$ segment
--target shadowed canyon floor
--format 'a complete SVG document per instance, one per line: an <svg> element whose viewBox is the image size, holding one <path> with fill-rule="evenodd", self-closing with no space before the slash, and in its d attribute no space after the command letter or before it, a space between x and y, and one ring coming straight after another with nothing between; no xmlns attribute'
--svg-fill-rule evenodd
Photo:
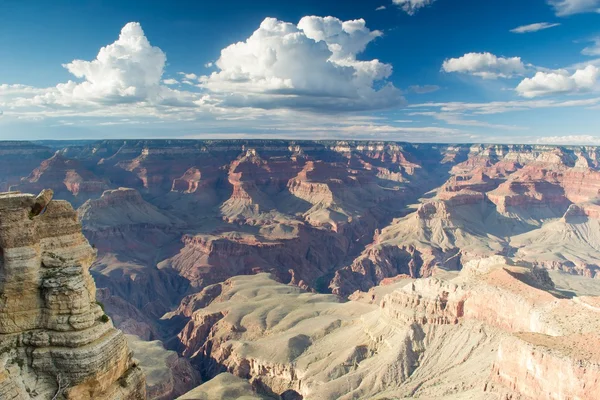
<svg viewBox="0 0 600 400"><path fill-rule="evenodd" d="M118 328L130 335L130 345L148 375L147 390L151 398L172 399L208 380L182 398L238 398L330 399L411 398L589 398L598 381L596 355L583 351L582 343L598 340L592 325L581 318L597 319L600 273L600 153L596 147L505 145L451 145L334 141L154 140L46 143L0 142L0 181L4 189L32 192L51 187L55 198L74 203L85 237L98 253L90 271L98 288L96 295ZM556 370L557 364L573 385L553 388ZM535 366L535 375L522 362L528 357ZM144 353L162 361L154 365Z"/></svg>

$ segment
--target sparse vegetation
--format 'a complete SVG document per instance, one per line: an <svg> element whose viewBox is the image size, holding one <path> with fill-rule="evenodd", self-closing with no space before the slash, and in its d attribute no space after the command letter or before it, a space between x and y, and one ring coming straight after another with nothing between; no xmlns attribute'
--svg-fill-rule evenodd
<svg viewBox="0 0 600 400"><path fill-rule="evenodd" d="M100 318L100 320L104 323L108 323L110 319L107 314L103 314Z"/></svg>
<svg viewBox="0 0 600 400"><path fill-rule="evenodd" d="M104 313L105 311L105 307L103 303L99 301L94 302L101 308Z"/></svg>

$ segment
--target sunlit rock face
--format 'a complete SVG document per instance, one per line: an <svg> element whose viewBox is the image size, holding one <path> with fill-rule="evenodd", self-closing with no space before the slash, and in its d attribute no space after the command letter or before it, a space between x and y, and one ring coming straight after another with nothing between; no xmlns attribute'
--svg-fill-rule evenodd
<svg viewBox="0 0 600 400"><path fill-rule="evenodd" d="M145 377L135 363L122 333L113 327L112 322L96 301L96 288L88 270L97 254L82 234L76 212L68 202L51 200L51 192L45 191L37 198L32 195L16 193L0 194L0 347L1 358L0 399L50 399L58 392L67 399L145 399Z"/></svg>
<svg viewBox="0 0 600 400"><path fill-rule="evenodd" d="M178 335L181 352L200 368L208 382L181 398L192 399L209 389L219 396L226 381L246 396L278 395L282 397L327 400L414 398L439 399L595 399L600 379L599 337L600 284L579 287L572 282L572 298L565 298L563 290L554 284L547 271L527 265L516 265L508 258L495 256L469 262L460 273L447 273L444 277L403 280L376 288L367 296L355 294L353 300L344 302L335 296L308 293L298 288L276 282L266 274L234 277L191 298L166 318L183 318L188 322ZM582 291L593 292L594 296L579 295Z"/></svg>

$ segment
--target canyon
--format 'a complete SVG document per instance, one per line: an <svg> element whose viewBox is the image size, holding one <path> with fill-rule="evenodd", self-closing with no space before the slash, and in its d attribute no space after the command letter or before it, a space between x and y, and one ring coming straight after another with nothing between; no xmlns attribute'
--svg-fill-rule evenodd
<svg viewBox="0 0 600 400"><path fill-rule="evenodd" d="M2 235L31 236L23 243L2 242L2 295L6 344L4 394L35 390L43 397L55 390L57 373L67 376L57 360L66 359L61 346L72 349L119 345L120 360L98 360L95 369L111 362L116 369L104 379L85 369L69 383L110 392L116 378L125 374L141 396L157 399L183 398L382 399L403 398L454 399L591 399L600 389L600 358L591 344L598 342L600 299L600 150L591 146L413 144L388 142L252 140L110 140L66 142L0 142L0 190L13 192L0 196ZM48 193L54 196L33 218L27 215L38 200L24 193ZM50 298L46 292L62 285L72 290ZM32 268L25 278L11 278L10 269L20 270ZM52 369L29 354L36 354L54 360ZM16 297L25 288L29 298ZM97 322L107 312L108 323ZM39 340L16 339L39 335ZM20 368L14 360L28 361ZM569 383L558 385L564 375Z"/></svg>

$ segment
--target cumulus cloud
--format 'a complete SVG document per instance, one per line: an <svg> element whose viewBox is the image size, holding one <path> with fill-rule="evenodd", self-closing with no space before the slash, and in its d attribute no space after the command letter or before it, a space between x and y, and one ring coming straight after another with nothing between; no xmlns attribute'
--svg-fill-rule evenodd
<svg viewBox="0 0 600 400"><path fill-rule="evenodd" d="M382 5L380 6L375 9L377 11L381 11L386 9L386 6Z"/></svg>
<svg viewBox="0 0 600 400"><path fill-rule="evenodd" d="M81 113L85 107L90 111L94 108L111 107L142 104L158 106L163 105L176 107L181 106L192 106L199 98L198 94L170 89L167 85L178 83L173 79L162 79L166 61L166 55L160 48L152 46L146 37L139 23L132 21L123 27L117 40L113 43L101 48L93 61L75 60L62 66L80 80L72 80L47 88L35 88L23 85L0 85L0 105L10 101L10 108L51 108L55 110L61 107L65 109L78 109Z"/></svg>
<svg viewBox="0 0 600 400"><path fill-rule="evenodd" d="M521 26L518 27L511 30L510 31L510 32L519 34L535 32L559 26L562 24L558 23L553 23L543 22L541 23L537 23Z"/></svg>
<svg viewBox="0 0 600 400"><path fill-rule="evenodd" d="M586 68L577 70L572 74L565 70L559 70L551 72L538 72L534 77L525 79L517 86L516 90L521 96L529 98L548 95L574 93L590 91L595 87L600 75L600 69L593 65L588 65Z"/></svg>
<svg viewBox="0 0 600 400"><path fill-rule="evenodd" d="M442 68L445 72L454 73L464 73L481 77L486 79L509 78L518 75L523 75L526 71L526 67L520 57L504 58L487 52L485 53L469 53L459 58L452 58L444 61Z"/></svg>
<svg viewBox="0 0 600 400"><path fill-rule="evenodd" d="M424 86L418 85L413 85L408 88L409 91L418 94L425 94L434 92L439 91L440 87L436 85L422 85Z"/></svg>
<svg viewBox="0 0 600 400"><path fill-rule="evenodd" d="M171 79L164 79L163 82L164 84L169 85L175 85L179 83L176 79L169 78Z"/></svg>
<svg viewBox="0 0 600 400"><path fill-rule="evenodd" d="M385 108L403 103L401 92L386 80L392 73L392 66L376 59L367 61L359 60L356 56L363 52L368 44L381 35L380 31L370 31L363 20L342 21L333 17L306 16L296 25L267 17L259 27L246 41L233 44L222 50L219 58L214 64L218 70L209 75L200 78L201 87L212 92L211 96L221 101L223 105L242 107L303 109L319 111L347 111Z"/></svg>
<svg viewBox="0 0 600 400"><path fill-rule="evenodd" d="M554 9L557 16L565 16L583 13L600 13L600 0L548 0L548 4L550 4Z"/></svg>
<svg viewBox="0 0 600 400"><path fill-rule="evenodd" d="M160 82L166 61L166 56L159 48L151 46L144 33L139 23L131 22L124 26L118 39L113 43L100 49L96 59L92 61L76 60L63 65L68 71L78 78L84 79L80 83L73 81L57 85L56 89L38 97L36 101L62 104L83 101L103 103L138 102L158 96L160 91Z"/></svg>
<svg viewBox="0 0 600 400"><path fill-rule="evenodd" d="M429 5L433 4L436 0L393 0L393 3L397 5L403 9L406 13L410 15L414 15L418 10Z"/></svg>
<svg viewBox="0 0 600 400"><path fill-rule="evenodd" d="M595 37L597 38L593 39L594 44L585 48L582 50L582 54L590 56L600 56L600 37Z"/></svg>

